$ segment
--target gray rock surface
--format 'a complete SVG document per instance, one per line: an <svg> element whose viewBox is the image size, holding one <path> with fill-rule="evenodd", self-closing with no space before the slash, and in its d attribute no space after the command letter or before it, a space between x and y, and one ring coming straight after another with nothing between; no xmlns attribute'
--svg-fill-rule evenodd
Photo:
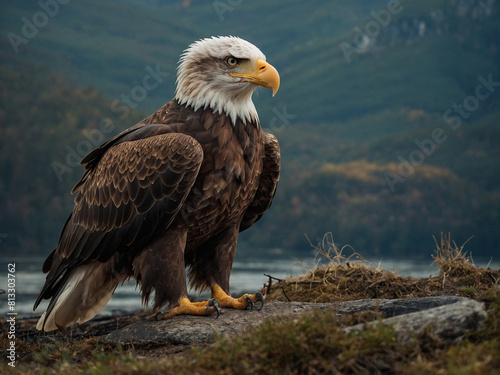
<svg viewBox="0 0 500 375"><path fill-rule="evenodd" d="M224 309L219 317L215 320L215 315L202 317L185 315L165 320L157 321L153 318L148 320L137 322L104 336L101 341L105 343L114 344L118 343L139 345L157 343L157 344L168 343L175 345L197 343L210 343L215 341L216 335L232 335L240 333L248 329L252 329L261 324L264 320L274 316L281 315L288 317L317 309L324 310L334 307L334 304L296 303L275 302L266 304L262 310L242 310Z"/></svg>
<svg viewBox="0 0 500 375"><path fill-rule="evenodd" d="M467 300L467 298L452 296L432 296L434 297L418 298L388 299L367 299L343 302L336 304L336 310L337 314L347 314L369 310L379 311L385 313L386 317L391 317L421 311L440 306L452 304L463 300Z"/></svg>
<svg viewBox="0 0 500 375"><path fill-rule="evenodd" d="M385 300L362 300L337 303L317 303L281 302L267 303L262 310L241 310L224 309L218 320L214 317L180 316L158 322L154 318L137 322L104 336L100 341L109 344L131 344L135 346L157 344L188 345L194 343L209 343L214 342L217 335L235 335L258 326L267 319L276 316L281 316L286 319L315 310L324 311L329 310L339 315L351 314L355 312L371 310L384 312L388 318L383 320L383 324L392 324L405 335L403 339L410 336L409 331L418 332L429 323L435 324L436 334L444 339L455 340L469 330L479 329L486 316L483 305L467 298L443 296L437 297ZM347 332L359 329L362 325L345 328Z"/></svg>
<svg viewBox="0 0 500 375"><path fill-rule="evenodd" d="M409 313L388 318L382 320L382 324L391 325L398 333L398 340L405 343L411 339L411 332L417 333L421 332L430 325L431 332L443 341L452 342L459 341L466 333L476 331L482 329L487 316L487 314L484 308L484 304L467 298L463 298L455 303L432 308L422 311ZM364 324L359 324L354 326L345 328L345 332L349 332L361 329ZM377 321L368 324L377 324Z"/></svg>

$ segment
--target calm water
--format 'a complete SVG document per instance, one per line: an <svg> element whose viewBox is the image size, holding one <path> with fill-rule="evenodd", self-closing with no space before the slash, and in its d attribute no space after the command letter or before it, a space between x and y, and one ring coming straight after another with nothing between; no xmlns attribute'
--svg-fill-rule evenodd
<svg viewBox="0 0 500 375"><path fill-rule="evenodd" d="M284 278L303 274L317 265L318 261L311 255L291 254L280 249L270 249L258 255L237 255L231 276L231 289L232 293L241 292L254 292L261 288L268 280L264 273L279 278ZM19 315L26 316L33 314L32 308L37 295L44 283L46 275L41 273L41 268L44 258L15 258L9 259L0 257L0 289L7 290L7 263L16 263L16 310ZM437 274L437 267L431 264L433 260L406 260L386 258L367 259L373 267L379 266L390 271L397 271L398 275L416 277L426 277ZM127 311L135 311L142 308L140 293L136 288L135 282L131 281L117 288L112 298L101 313L111 313L116 310ZM3 293L0 297L0 311L3 316L7 311L7 295ZM37 309L36 314L42 314L49 302L43 301ZM500 268L500 262L492 262L488 265L494 269ZM489 261L479 261L475 260L475 264L482 267L487 265Z"/></svg>

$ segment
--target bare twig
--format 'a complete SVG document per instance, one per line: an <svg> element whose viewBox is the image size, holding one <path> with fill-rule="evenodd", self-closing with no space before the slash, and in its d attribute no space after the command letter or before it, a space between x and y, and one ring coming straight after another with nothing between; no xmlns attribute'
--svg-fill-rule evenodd
<svg viewBox="0 0 500 375"><path fill-rule="evenodd" d="M325 283L322 281L316 280L312 280L310 281L289 281L292 282L293 284L302 285L322 285Z"/></svg>
<svg viewBox="0 0 500 375"><path fill-rule="evenodd" d="M271 276L267 275L269 278L268 286L267 287L266 291L266 295L269 295L272 285L273 279Z"/></svg>
<svg viewBox="0 0 500 375"><path fill-rule="evenodd" d="M262 274L265 276L269 277L270 281L272 279L279 281L277 282L282 282L285 280L277 278L267 274Z"/></svg>
<svg viewBox="0 0 500 375"><path fill-rule="evenodd" d="M292 301L287 295L285 291L284 286L281 287L283 293L286 298L288 302L292 302Z"/></svg>

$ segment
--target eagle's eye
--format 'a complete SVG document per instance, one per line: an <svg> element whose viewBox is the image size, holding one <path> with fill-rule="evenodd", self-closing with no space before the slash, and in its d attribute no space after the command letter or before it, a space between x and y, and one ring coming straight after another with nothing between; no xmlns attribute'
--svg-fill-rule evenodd
<svg viewBox="0 0 500 375"><path fill-rule="evenodd" d="M240 62L239 59L236 58L232 56L227 56L225 60L226 65L231 68L236 66L239 65Z"/></svg>

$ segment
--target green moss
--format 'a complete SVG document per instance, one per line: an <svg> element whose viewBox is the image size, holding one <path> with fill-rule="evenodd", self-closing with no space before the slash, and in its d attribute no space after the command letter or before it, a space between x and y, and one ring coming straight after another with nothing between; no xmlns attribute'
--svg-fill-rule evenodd
<svg viewBox="0 0 500 375"><path fill-rule="evenodd" d="M475 297L477 293L477 291L475 287L463 287L460 289L460 293L463 297L464 296L471 298Z"/></svg>

